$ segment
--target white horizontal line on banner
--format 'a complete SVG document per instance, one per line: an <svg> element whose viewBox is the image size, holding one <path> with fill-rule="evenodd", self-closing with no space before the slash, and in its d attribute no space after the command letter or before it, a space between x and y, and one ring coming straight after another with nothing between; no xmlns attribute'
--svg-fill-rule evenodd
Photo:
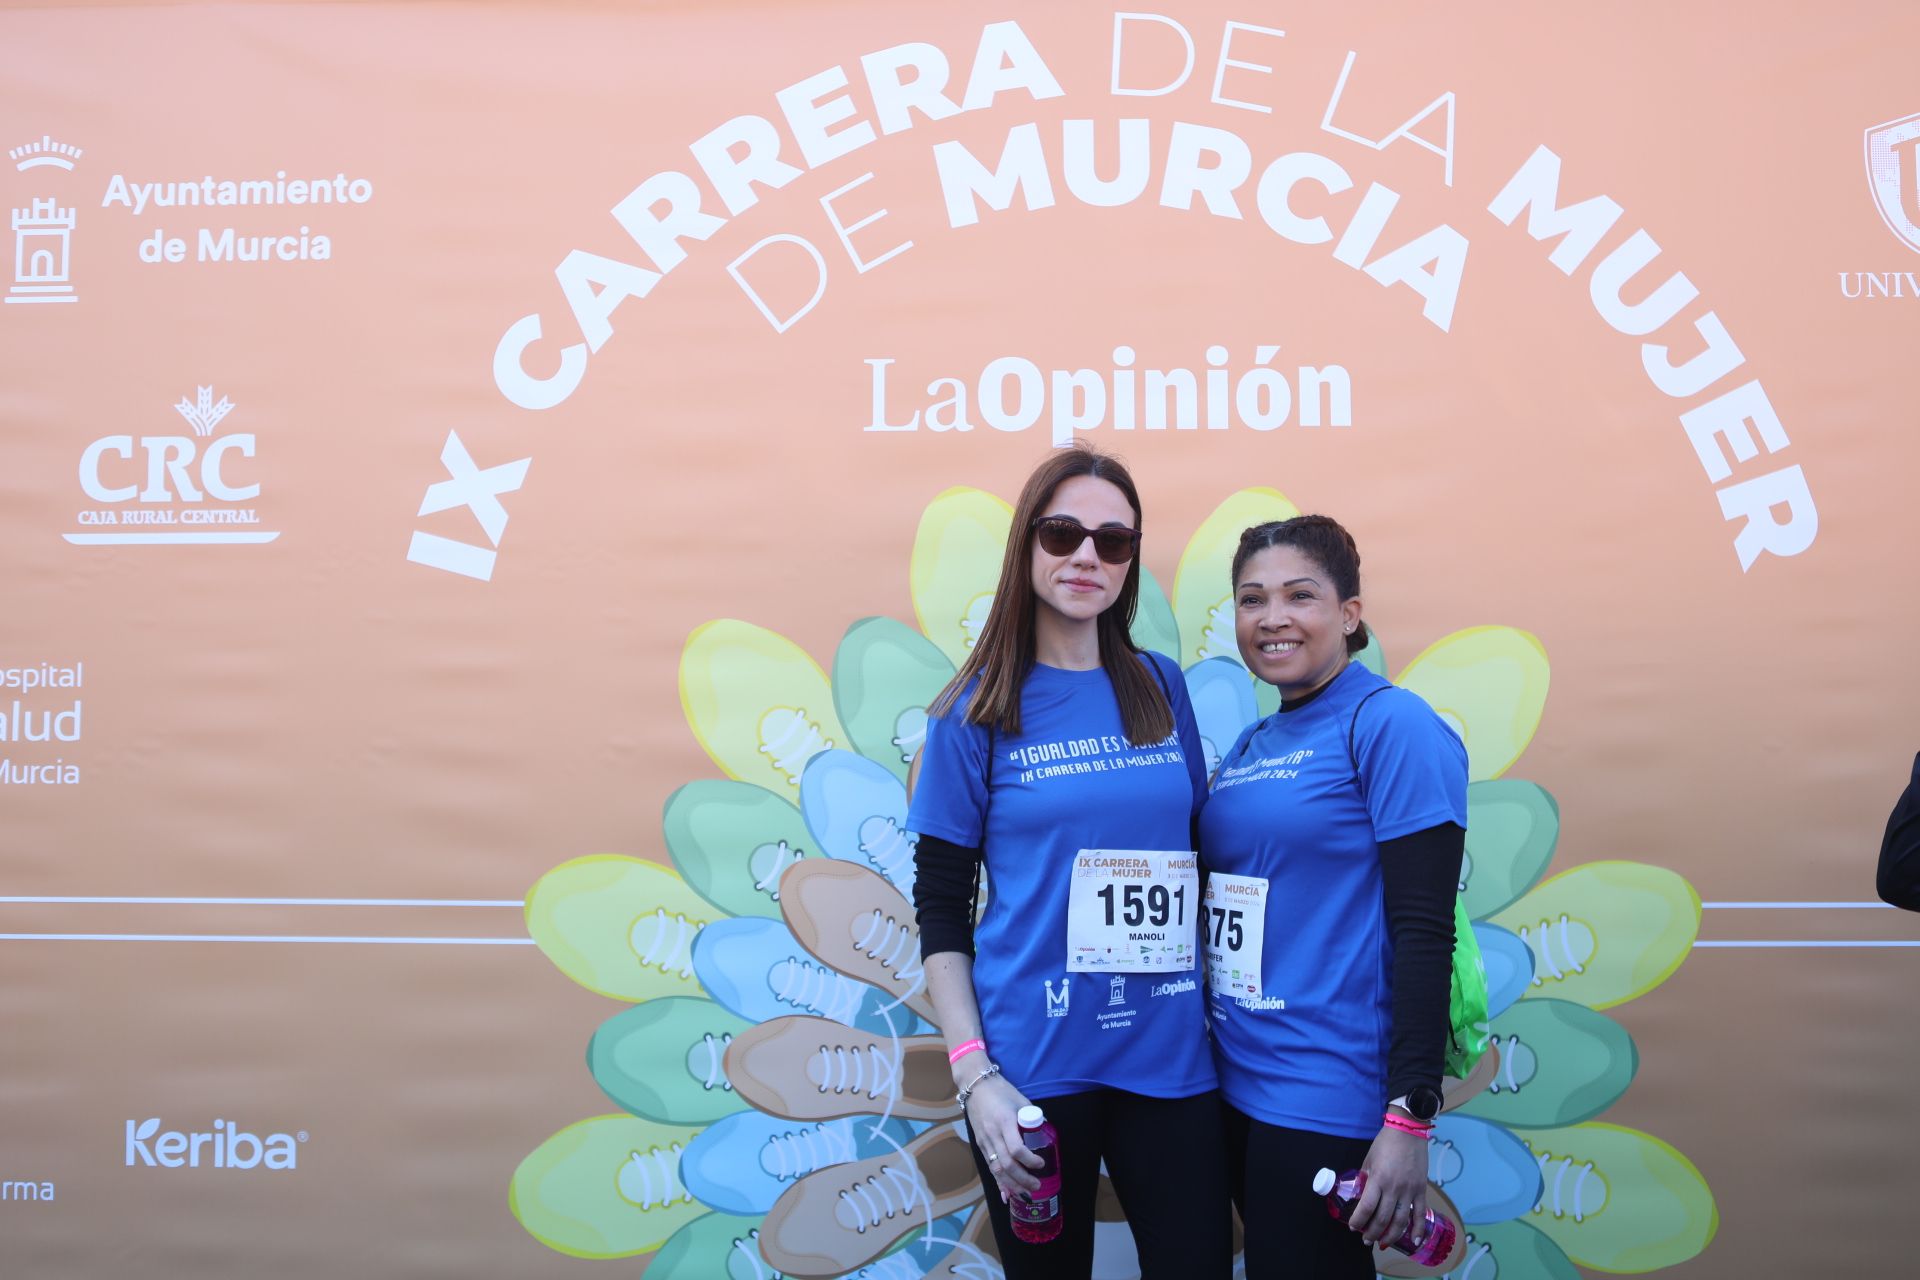
<svg viewBox="0 0 1920 1280"><path fill-rule="evenodd" d="M532 939L503 937L497 938L447 937L255 935L200 935L81 933L0 933L0 941L182 942L289 943L365 945L508 946L535 946Z"/></svg>
<svg viewBox="0 0 1920 1280"><path fill-rule="evenodd" d="M525 904L521 900L465 899L208 897L78 896L53 895L0 895L0 904L66 904L312 906L450 907L511 908L519 911Z"/></svg>
<svg viewBox="0 0 1920 1280"><path fill-rule="evenodd" d="M1696 949L1707 948L1793 948L1808 949L1831 948L1849 949L1858 948L1907 948L1920 947L1920 939L1907 940L1842 940L1826 941L1804 940L1724 940L1696 941L1692 946Z"/></svg>
<svg viewBox="0 0 1920 1280"><path fill-rule="evenodd" d="M62 535L68 542L78 545L194 545L219 544L263 544L277 539L279 532L209 532L176 532L92 534L69 533Z"/></svg>
<svg viewBox="0 0 1920 1280"><path fill-rule="evenodd" d="M1702 903L1703 908L1713 909L1894 909L1890 904L1878 901L1716 901Z"/></svg>

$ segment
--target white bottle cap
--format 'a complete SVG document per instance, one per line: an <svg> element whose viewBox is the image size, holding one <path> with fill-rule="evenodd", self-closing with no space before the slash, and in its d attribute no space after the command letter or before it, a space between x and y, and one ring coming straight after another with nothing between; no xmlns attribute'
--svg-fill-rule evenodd
<svg viewBox="0 0 1920 1280"><path fill-rule="evenodd" d="M1336 1184L1337 1176L1331 1168L1323 1168L1318 1171L1313 1180L1312 1187L1314 1192L1319 1195L1324 1196L1332 1192Z"/></svg>
<svg viewBox="0 0 1920 1280"><path fill-rule="evenodd" d="M1029 1104L1020 1108L1017 1114L1017 1123L1023 1128L1031 1129L1036 1128L1045 1122L1045 1116L1043 1110L1038 1106Z"/></svg>

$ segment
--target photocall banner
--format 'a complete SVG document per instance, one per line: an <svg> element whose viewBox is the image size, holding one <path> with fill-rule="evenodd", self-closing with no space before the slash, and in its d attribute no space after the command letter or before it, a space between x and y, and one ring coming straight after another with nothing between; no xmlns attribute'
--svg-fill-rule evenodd
<svg viewBox="0 0 1920 1280"><path fill-rule="evenodd" d="M1429 1177L1467 1229L1455 1276L1899 1274L1909 1250L1883 1223L1919 1191L1898 1130L1912 1092L1920 929L1873 898L1873 857L1916 743L1912 360L1920 313L1920 104L1911 6L1254 4L886 5L431 4L13 7L0 14L4 466L0 468L0 1274L752 1277L772 1274L987 1278L997 1273L917 963L904 781L926 714L985 620L1018 484L1049 451L1083 441L1125 456L1142 485L1144 586L1135 639L1179 659L1212 757L1274 702L1238 665L1227 571L1241 527L1298 511L1334 514L1359 540L1371 667L1424 696L1466 738L1473 781L1464 902L1487 962L1495 1051L1438 1124ZM1033 998L1120 1011L1161 995L1147 980L1079 975ZM1104 1198L1098 1274L1137 1274L1117 1203ZM825 858L847 864L832 894L778 897L784 872Z"/></svg>

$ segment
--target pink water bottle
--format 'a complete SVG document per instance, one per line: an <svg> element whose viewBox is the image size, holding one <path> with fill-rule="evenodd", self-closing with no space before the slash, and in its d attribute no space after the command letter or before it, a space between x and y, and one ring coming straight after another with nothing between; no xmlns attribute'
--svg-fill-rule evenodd
<svg viewBox="0 0 1920 1280"><path fill-rule="evenodd" d="M1410 1225L1399 1239L1390 1243L1389 1247L1409 1256L1413 1262L1423 1265L1435 1265L1445 1260L1452 1251L1456 1235L1454 1223L1429 1208L1425 1214L1425 1238L1417 1247L1414 1242L1414 1223ZM1364 1171L1350 1171L1336 1176L1332 1169L1322 1167L1313 1180L1313 1191L1324 1197L1331 1216L1344 1223L1349 1220L1364 1189L1366 1178Z"/></svg>
<svg viewBox="0 0 1920 1280"><path fill-rule="evenodd" d="M1032 1196L1017 1191L1010 1197L1009 1206L1012 1230L1019 1240L1029 1243L1044 1243L1055 1239L1062 1230L1061 1182L1056 1133L1039 1106L1026 1105L1016 1115L1024 1145L1042 1159L1042 1167L1034 1172L1040 1184Z"/></svg>

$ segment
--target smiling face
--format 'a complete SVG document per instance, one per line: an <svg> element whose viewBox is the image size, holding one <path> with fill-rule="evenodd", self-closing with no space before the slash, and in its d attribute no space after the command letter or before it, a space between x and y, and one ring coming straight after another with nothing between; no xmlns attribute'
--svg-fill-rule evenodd
<svg viewBox="0 0 1920 1280"><path fill-rule="evenodd" d="M1294 700L1320 688L1337 676L1348 662L1347 637L1360 621L1361 603L1357 597L1342 601L1326 568L1293 546L1269 546L1246 559L1236 584L1236 639L1244 662L1253 674L1278 688L1284 701Z"/></svg>
<svg viewBox="0 0 1920 1280"><path fill-rule="evenodd" d="M1031 582L1038 608L1035 625L1087 624L1114 603L1132 563L1105 564L1096 554L1091 536L1082 539L1072 551L1063 555L1049 554L1031 534ZM1137 515L1121 490L1108 480L1082 475L1065 479L1041 509L1041 515L1071 518L1089 530L1105 527L1137 528Z"/></svg>

